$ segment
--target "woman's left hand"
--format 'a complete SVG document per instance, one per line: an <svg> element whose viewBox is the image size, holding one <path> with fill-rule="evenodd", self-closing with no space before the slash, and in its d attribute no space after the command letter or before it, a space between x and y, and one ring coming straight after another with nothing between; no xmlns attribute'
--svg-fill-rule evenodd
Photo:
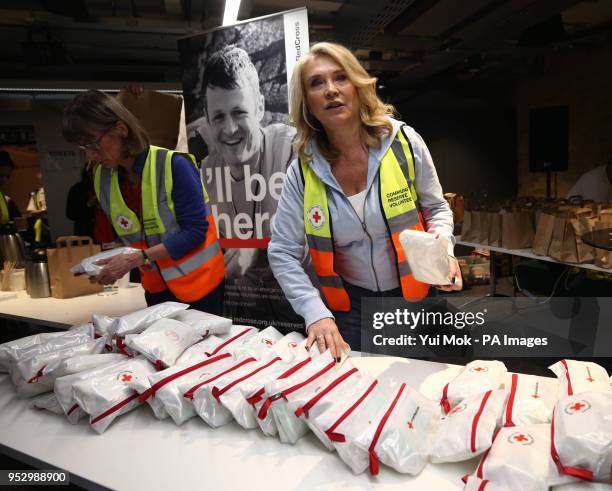
<svg viewBox="0 0 612 491"><path fill-rule="evenodd" d="M462 289L462 278L461 271L460 267L456 258L452 256L449 256L449 263L450 271L449 276L452 282L448 285L442 285L435 287L442 291L448 292L453 291L458 291Z"/></svg>
<svg viewBox="0 0 612 491"><path fill-rule="evenodd" d="M96 276L90 278L90 282L98 283L104 285L112 284L131 270L140 266L145 262L142 254L139 249L137 252L129 254L120 254L110 258L100 260L93 264L104 267L101 272Z"/></svg>

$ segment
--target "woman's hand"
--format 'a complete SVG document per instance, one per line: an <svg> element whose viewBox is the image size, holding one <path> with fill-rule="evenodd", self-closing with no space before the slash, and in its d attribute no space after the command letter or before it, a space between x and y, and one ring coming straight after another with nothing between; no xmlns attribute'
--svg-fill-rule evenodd
<svg viewBox="0 0 612 491"><path fill-rule="evenodd" d="M329 348L332 356L339 362L343 350L350 347L343 339L339 332L337 325L332 318L323 318L311 324L308 329L307 349L309 349L316 341L319 351L322 353Z"/></svg>
<svg viewBox="0 0 612 491"><path fill-rule="evenodd" d="M98 283L103 285L112 284L131 270L131 269L139 267L144 264L144 258L140 250L137 251L129 254L120 254L106 259L102 259L94 263L96 266L105 266L98 275L90 278L90 282Z"/></svg>
<svg viewBox="0 0 612 491"><path fill-rule="evenodd" d="M435 287L442 291L448 292L453 291L458 291L462 289L462 278L461 271L460 267L456 258L452 256L449 256L449 263L450 271L449 276L451 280L451 284L447 285L442 285Z"/></svg>

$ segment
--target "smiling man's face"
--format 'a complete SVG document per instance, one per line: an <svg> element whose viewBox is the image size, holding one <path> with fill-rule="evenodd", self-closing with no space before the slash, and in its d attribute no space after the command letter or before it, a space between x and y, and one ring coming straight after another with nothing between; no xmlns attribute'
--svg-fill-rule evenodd
<svg viewBox="0 0 612 491"><path fill-rule="evenodd" d="M261 140L260 122L263 116L264 108L263 96L259 94L249 86L241 79L237 88L233 89L225 89L212 86L207 87L206 92L207 116L217 148L226 164L231 165L237 165L245 163L260 150Z"/></svg>

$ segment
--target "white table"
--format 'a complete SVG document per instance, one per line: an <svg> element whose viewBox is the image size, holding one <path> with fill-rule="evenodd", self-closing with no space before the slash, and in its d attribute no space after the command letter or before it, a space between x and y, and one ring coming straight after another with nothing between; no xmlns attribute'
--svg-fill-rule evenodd
<svg viewBox="0 0 612 491"><path fill-rule="evenodd" d="M27 408L28 401L16 400L13 387L6 375L0 375L0 450L41 469L58 467L71 473L71 482L90 489L109 488L119 490L181 490L198 489L231 491L340 490L346 491L371 489L401 491L406 489L440 491L462 490L463 486L460 477L476 468L478 459L456 464L428 465L418 477L402 475L382 464L379 476L373 478L366 473L355 476L336 454L327 451L314 435L309 434L293 446L265 436L258 430L245 431L235 423L213 430L197 416L178 428L171 420L157 421L146 404L126 415L119 417L103 435L97 435L84 420L72 427L62 416ZM378 377L382 381L391 378L404 381L424 394L434 394L460 367L431 362L385 357L351 358L359 369Z"/></svg>
<svg viewBox="0 0 612 491"><path fill-rule="evenodd" d="M131 284L129 288L120 288L113 294L102 293L83 296L67 299L46 298L32 299L24 291L20 292L18 298L0 302L0 316L13 320L29 322L58 329L64 329L72 325L90 322L92 314L103 314L111 316L120 316L146 307L144 292L140 284Z"/></svg>

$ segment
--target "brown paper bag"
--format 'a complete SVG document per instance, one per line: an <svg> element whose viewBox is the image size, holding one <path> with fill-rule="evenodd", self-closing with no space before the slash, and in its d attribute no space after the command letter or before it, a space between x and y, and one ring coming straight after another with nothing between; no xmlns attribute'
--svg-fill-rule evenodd
<svg viewBox="0 0 612 491"><path fill-rule="evenodd" d="M502 215L499 213L489 213L489 224L488 245L496 247L501 247L503 235L502 234Z"/></svg>
<svg viewBox="0 0 612 491"><path fill-rule="evenodd" d="M610 269L612 268L612 251L598 248L595 251L595 265L603 268ZM612 210L604 210L600 212L598 219L595 220L593 224L593 230L598 230L612 228Z"/></svg>
<svg viewBox="0 0 612 491"><path fill-rule="evenodd" d="M453 213L453 219L455 224L459 224L463 222L464 218L465 208L465 202L463 196L455 193L445 193L444 197L447 201Z"/></svg>
<svg viewBox="0 0 612 491"><path fill-rule="evenodd" d="M595 216L592 216L592 212L591 208L587 208L577 213L577 217L570 220L575 236L576 241L577 261L579 263L590 263L594 261L595 257L595 249L582 241L582 235L592 231L596 220Z"/></svg>
<svg viewBox="0 0 612 491"><path fill-rule="evenodd" d="M488 244L489 229L490 219L489 212L483 211L472 211L472 226L474 237L474 242L481 244Z"/></svg>
<svg viewBox="0 0 612 491"><path fill-rule="evenodd" d="M173 150L177 144L182 103L182 99L179 95L164 93L145 89L139 97L135 96L124 90L118 94L117 98L139 121L148 133L151 144Z"/></svg>
<svg viewBox="0 0 612 491"><path fill-rule="evenodd" d="M465 210L464 215L461 232L461 240L467 242L473 242L474 236L472 230L472 212Z"/></svg>
<svg viewBox="0 0 612 491"><path fill-rule="evenodd" d="M536 230L533 241L532 252L536 255L545 256L549 256L549 248L551 243L555 218L554 214L548 211L541 211L538 216Z"/></svg>
<svg viewBox="0 0 612 491"><path fill-rule="evenodd" d="M509 249L524 249L531 248L534 244L534 231L531 212L518 210L504 213L501 214L501 225L502 247Z"/></svg>
<svg viewBox="0 0 612 491"><path fill-rule="evenodd" d="M54 298L68 298L95 293L103 292L103 285L91 284L86 276L82 276L76 277L70 272L70 268L86 258L100 252L100 247L93 244L92 239L87 237L66 236L68 237L59 237L56 242L56 248L52 249L47 249L48 263L51 293Z"/></svg>

